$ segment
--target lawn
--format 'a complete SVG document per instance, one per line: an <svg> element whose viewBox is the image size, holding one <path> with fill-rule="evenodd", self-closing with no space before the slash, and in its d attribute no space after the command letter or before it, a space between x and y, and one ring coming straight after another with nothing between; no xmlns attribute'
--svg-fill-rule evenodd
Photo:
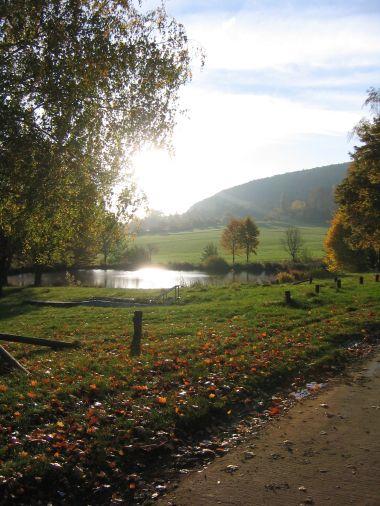
<svg viewBox="0 0 380 506"><path fill-rule="evenodd" d="M219 254L224 257L227 261L232 262L232 256L223 251L220 245L220 237L223 229L208 229L195 231L155 235L142 235L137 237L135 244L145 246L152 243L158 247L158 252L152 255L153 261L158 263L179 262L184 262L199 263L202 251L206 244L212 242L218 246ZM252 255L252 261L280 261L289 259L288 254L284 250L281 244L281 238L283 237L285 228L267 224L259 223L260 233L260 243L258 249L257 255ZM313 258L318 259L324 257L323 244L324 238L327 231L327 227L300 227L301 233L304 240L304 245ZM238 256L237 261L245 261L244 256Z"/></svg>
<svg viewBox="0 0 380 506"><path fill-rule="evenodd" d="M134 296L136 291L69 287L8 289L0 307L0 332L11 333L80 342L81 348L56 351L27 345L2 343L32 373L29 377L20 373L2 374L0 378L0 496L4 504L18 503L31 504L38 503L93 504L128 503L140 494L142 479L147 473L147 464L156 460L158 469L163 464L156 456L174 451L184 436L210 424L213 419L227 419L244 405L275 415L280 411L271 397L277 389L294 381L301 385L307 380L318 379L323 370L343 363L351 357L356 344L371 340L379 332L380 286L369 273L361 286L356 276L342 278L342 290L337 291L333 280L320 280L321 292L316 296L313 284L290 286L294 302L289 306L284 304L284 292L290 285L253 286L232 284L222 287L191 287L183 290L180 305L145 307L142 356L130 358L133 308L104 308L86 307L58 308L33 306L25 302L30 298L70 300L98 296Z"/></svg>

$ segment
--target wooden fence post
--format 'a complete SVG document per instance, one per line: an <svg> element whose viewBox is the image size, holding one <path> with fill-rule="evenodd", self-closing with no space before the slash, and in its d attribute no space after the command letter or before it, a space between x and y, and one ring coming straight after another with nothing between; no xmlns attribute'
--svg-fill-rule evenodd
<svg viewBox="0 0 380 506"><path fill-rule="evenodd" d="M364 278L365 277L361 276L359 278L359 284L361 284L361 286L364 282Z"/></svg>
<svg viewBox="0 0 380 506"><path fill-rule="evenodd" d="M291 292L289 291L285 291L285 302L286 304L290 304L291 302Z"/></svg>
<svg viewBox="0 0 380 506"><path fill-rule="evenodd" d="M320 285L318 284L316 285L315 286L315 291L318 295L320 292Z"/></svg>
<svg viewBox="0 0 380 506"><path fill-rule="evenodd" d="M340 289L341 287L341 280L339 279L337 279L336 285L337 283L337 288Z"/></svg>
<svg viewBox="0 0 380 506"><path fill-rule="evenodd" d="M309 284L312 284L313 280L314 279L310 276L309 280Z"/></svg>
<svg viewBox="0 0 380 506"><path fill-rule="evenodd" d="M379 274L376 274L375 277L375 282L379 282L380 276Z"/></svg>
<svg viewBox="0 0 380 506"><path fill-rule="evenodd" d="M131 346L131 355L133 356L137 356L141 354L141 348L142 326L142 319L143 315L142 311L135 311L133 316L134 332L132 341Z"/></svg>

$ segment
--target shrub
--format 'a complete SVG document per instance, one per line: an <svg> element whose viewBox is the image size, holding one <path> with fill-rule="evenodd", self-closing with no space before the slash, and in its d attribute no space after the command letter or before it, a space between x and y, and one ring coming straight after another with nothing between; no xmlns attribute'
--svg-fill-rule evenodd
<svg viewBox="0 0 380 506"><path fill-rule="evenodd" d="M279 272L276 276L276 280L280 283L289 283L294 281L295 280L294 276L291 273L283 271L281 272Z"/></svg>
<svg viewBox="0 0 380 506"><path fill-rule="evenodd" d="M230 268L229 264L228 264L224 258L217 256L208 257L202 265L202 266L206 272L214 273L216 274L220 274L228 272Z"/></svg>

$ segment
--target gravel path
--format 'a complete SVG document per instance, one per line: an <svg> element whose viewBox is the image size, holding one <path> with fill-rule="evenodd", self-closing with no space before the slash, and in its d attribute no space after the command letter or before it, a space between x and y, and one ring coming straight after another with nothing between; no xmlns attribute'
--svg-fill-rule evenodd
<svg viewBox="0 0 380 506"><path fill-rule="evenodd" d="M284 416L274 421L258 436L253 436L225 456L218 458L202 471L196 471L184 477L178 488L159 500L158 505L199 506L229 505L244 506L282 505L287 506L309 504L343 506L349 505L368 506L380 506L380 355L378 351L368 362L355 367L343 378L330 382L331 386L312 399L308 398L298 403Z"/></svg>

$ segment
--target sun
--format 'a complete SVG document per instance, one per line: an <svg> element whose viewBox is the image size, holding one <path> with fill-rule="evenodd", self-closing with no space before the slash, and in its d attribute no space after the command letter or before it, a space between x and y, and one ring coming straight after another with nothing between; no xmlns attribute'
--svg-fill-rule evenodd
<svg viewBox="0 0 380 506"><path fill-rule="evenodd" d="M170 156L170 154L163 150L153 149L139 152L134 158L133 163L136 181L140 189L145 192L148 198L148 204L151 209L161 210L167 213L177 212L181 207L181 195L173 189L177 186L177 182L179 175L175 157Z"/></svg>

